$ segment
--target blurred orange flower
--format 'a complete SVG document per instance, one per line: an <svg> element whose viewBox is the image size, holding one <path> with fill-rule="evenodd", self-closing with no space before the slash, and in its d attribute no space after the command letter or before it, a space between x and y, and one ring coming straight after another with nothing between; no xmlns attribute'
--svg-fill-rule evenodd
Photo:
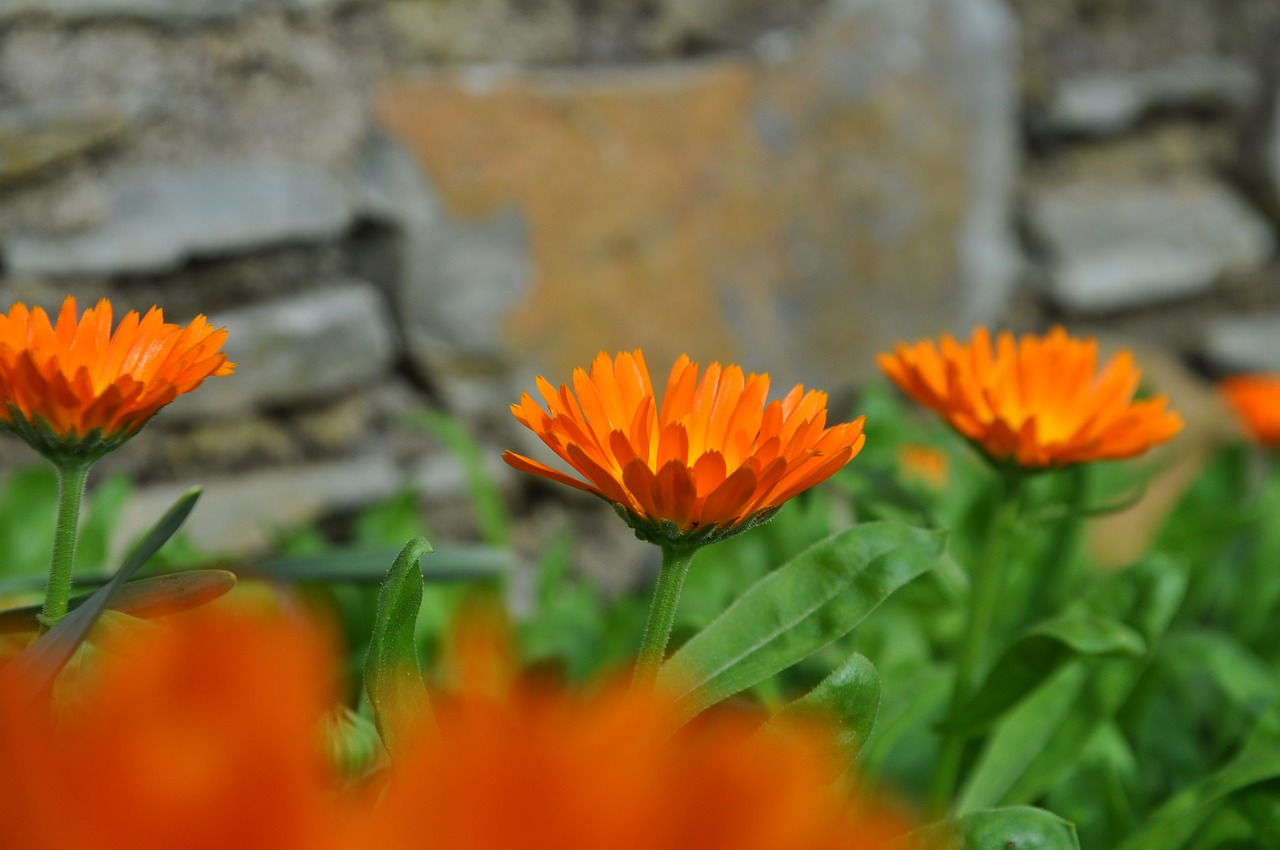
<svg viewBox="0 0 1280 850"><path fill-rule="evenodd" d="M1098 370L1097 340L1070 338L1062 327L1055 327L1044 337L1027 334L1016 340L1010 332L999 333L994 345L986 328L977 328L968 344L961 344L944 334L939 344L927 339L910 346L900 343L892 354L881 354L877 361L884 372L909 396L942 416L950 426L977 445L991 459L1033 469L1138 455L1176 435L1182 429L1182 418L1168 410L1165 396L1134 402L1140 375L1128 350L1119 352Z"/></svg>
<svg viewBox="0 0 1280 850"><path fill-rule="evenodd" d="M908 831L909 825L897 812L831 781L840 771L827 729L796 723L763 735L743 712L706 715L678 732L675 711L660 697L607 689L587 695L554 691L518 677L500 636L484 629L463 632L445 665L455 690L435 703L436 732L417 737L381 787L344 791L321 755L318 721L331 704L340 663L314 629L298 621L253 616L217 605L117 639L59 713L31 701L11 672L0 673L0 846L38 850L335 850L440 848L444 850L688 850L873 850Z"/></svg>
<svg viewBox="0 0 1280 850"><path fill-rule="evenodd" d="M949 459L945 452L933 447L919 444L904 444L897 449L898 472L905 481L917 481L937 491L946 487L949 474Z"/></svg>
<svg viewBox="0 0 1280 850"><path fill-rule="evenodd" d="M766 403L769 385L768 375L745 375L739 366L712 363L699 379L699 367L683 355L674 364L660 402L655 394L640 350L612 358L602 352L588 370L574 370L572 391L564 384L557 390L541 376L536 381L548 409L544 410L527 392L512 410L515 416L585 478L587 483L508 450L503 457L511 466L604 498L618 506L640 534L656 541L695 534L706 539L747 526L770 514L790 498L832 475L862 449L864 418L826 428L827 394L797 386L782 399Z"/></svg>
<svg viewBox="0 0 1280 850"><path fill-rule="evenodd" d="M1272 374L1238 375L1224 380L1220 384L1221 393L1254 440L1266 446L1280 447L1280 375Z"/></svg>
<svg viewBox="0 0 1280 850"><path fill-rule="evenodd" d="M335 799L337 783L321 756L316 729L323 712L332 705L335 668L326 643L313 631L295 622L252 617L214 607L179 617L170 628L146 628L113 643L76 698L56 714L30 701L14 680L0 676L0 846L38 850L228 850L332 850L352 848L350 826L341 821Z"/></svg>
<svg viewBox="0 0 1280 850"><path fill-rule="evenodd" d="M164 322L162 311L154 307L142 317L130 311L112 333L112 306L105 298L78 319L75 298L66 297L54 325L43 309L18 303L0 317L0 426L20 436L43 454L75 453L92 456L108 451L138 431L158 409L199 386L206 377L230 375L235 367L220 350L226 338L226 329L214 329L201 315L185 327Z"/></svg>
<svg viewBox="0 0 1280 850"><path fill-rule="evenodd" d="M439 734L419 739L421 747L400 765L379 817L379 849L415 850L425 845L453 850L689 850L868 850L883 847L910 828L900 815L868 797L855 804L847 789L831 782L845 765L836 763L829 733L819 726L791 726L772 734L757 734L759 719L738 712L706 715L677 732L677 713L660 695L628 693L620 689L587 694L561 693L520 679L483 636L452 661L458 689L434 703Z"/></svg>

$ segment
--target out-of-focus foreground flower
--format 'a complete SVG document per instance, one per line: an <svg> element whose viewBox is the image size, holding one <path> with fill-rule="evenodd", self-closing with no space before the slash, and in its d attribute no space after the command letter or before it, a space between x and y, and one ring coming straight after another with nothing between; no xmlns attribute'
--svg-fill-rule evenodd
<svg viewBox="0 0 1280 850"><path fill-rule="evenodd" d="M317 635L298 623L237 615L215 607L180 617L173 629L147 628L112 644L80 694L55 713L28 698L20 682L0 673L0 846L38 850L216 850L266 848L281 850L327 850L347 847L333 796L337 785L321 757L315 728L332 699L333 660Z"/></svg>
<svg viewBox="0 0 1280 850"><path fill-rule="evenodd" d="M1250 436L1260 444L1273 448L1280 447L1280 375L1270 374L1238 375L1224 380L1220 384L1221 394L1235 412Z"/></svg>
<svg viewBox="0 0 1280 850"><path fill-rule="evenodd" d="M44 850L227 850L284 849L527 850L686 850L871 850L904 831L902 820L864 802L858 809L831 782L834 766L826 738L817 731L796 729L761 736L740 716L707 717L676 734L670 707L651 695L568 695L517 681L505 663L464 651L454 696L436 701L436 732L419 737L390 775L390 784L381 794L343 794L322 762L316 728L337 664L308 629L282 622L245 621L212 607L178 619L171 631L143 634L112 647L113 656L77 702L54 723L0 677L0 846Z"/></svg>
<svg viewBox="0 0 1280 850"><path fill-rule="evenodd" d="M961 345L949 336L897 346L893 353L878 356L881 369L908 395L940 416L993 460L1032 469L1135 456L1174 437L1182 428L1182 418L1168 410L1166 397L1134 401L1141 374L1128 350L1119 352L1099 369L1097 340L1072 338L1059 326L1044 336L999 333L994 344L986 328L976 328L970 341Z"/></svg>
<svg viewBox="0 0 1280 850"><path fill-rule="evenodd" d="M518 678L492 630L463 629L451 655L456 685L453 697L434 701L439 734L423 738L417 755L406 760L388 797L383 819L387 849L408 850L424 845L455 850L494 850L517 847L527 850L827 850L872 850L905 833L906 821L870 802L855 804L845 789L832 784L840 770L826 729L792 727L773 734L757 734L759 719L731 713L705 716L680 731L673 705L652 691L626 693L616 688L593 694L561 693Z"/></svg>
<svg viewBox="0 0 1280 850"><path fill-rule="evenodd" d="M138 431L158 409L200 385L205 378L232 374L234 366L221 351L227 331L213 328L201 315L185 327L164 322L162 311L154 307L142 318L135 312L128 313L112 333L112 305L104 299L78 319L75 298L67 297L54 324L40 307L29 309L21 302L0 316L0 426L16 434L41 453L58 459L69 455L94 457L110 450Z"/></svg>
<svg viewBox="0 0 1280 850"><path fill-rule="evenodd" d="M599 496L617 505L641 535L656 542L690 536L709 537L747 525L835 473L860 450L864 442L863 419L826 428L827 394L797 386L782 399L768 402L769 376L744 373L739 366L712 363L699 378L699 366L682 355L673 366L661 399L655 395L641 351L611 357L602 352L588 370L574 370L572 390L564 384L558 390L540 376L537 380L546 411L527 392L512 410L516 417L586 479L586 483L511 451L503 455L511 466Z"/></svg>

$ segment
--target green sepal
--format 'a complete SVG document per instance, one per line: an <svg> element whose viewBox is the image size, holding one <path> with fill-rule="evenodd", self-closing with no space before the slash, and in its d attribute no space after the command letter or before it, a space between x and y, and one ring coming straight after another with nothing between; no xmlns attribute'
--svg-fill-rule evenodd
<svg viewBox="0 0 1280 850"><path fill-rule="evenodd" d="M92 463L114 450L139 432L146 421L134 423L120 431L108 434L99 428L82 435L76 433L64 434L55 430L45 418L37 416L31 421L15 404L9 403L7 407L10 418L7 422L0 418L0 429L20 438L33 449L56 465L69 464Z"/></svg>
<svg viewBox="0 0 1280 850"><path fill-rule="evenodd" d="M633 513L621 504L612 503L616 512L633 530L638 539L663 547L698 548L732 538L769 522L780 508L770 508L752 515L744 520L697 527L683 531L672 520L652 520Z"/></svg>

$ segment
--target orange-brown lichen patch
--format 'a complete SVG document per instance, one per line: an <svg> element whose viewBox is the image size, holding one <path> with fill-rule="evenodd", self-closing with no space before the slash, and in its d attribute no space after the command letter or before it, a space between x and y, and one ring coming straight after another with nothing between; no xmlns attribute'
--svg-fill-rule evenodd
<svg viewBox="0 0 1280 850"><path fill-rule="evenodd" d="M528 296L505 317L512 351L533 354L539 368L567 372L587 351L641 346L663 361L686 351L776 370L785 380L844 381L866 369L872 353L898 336L934 331L955 322L960 272L956 247L969 201L969 175L956 142L966 137L963 117L942 97L911 76L887 79L872 98L858 99L832 77L831 60L856 48L839 35L811 42L799 56L775 68L734 58L641 71L499 72L483 82L468 74L438 72L390 81L380 95L382 123L411 148L439 191L449 215L476 220L514 206L527 221L534 271Z"/></svg>

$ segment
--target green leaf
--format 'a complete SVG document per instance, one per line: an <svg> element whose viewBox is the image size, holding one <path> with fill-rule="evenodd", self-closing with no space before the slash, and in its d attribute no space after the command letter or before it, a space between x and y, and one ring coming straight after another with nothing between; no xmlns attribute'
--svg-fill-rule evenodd
<svg viewBox="0 0 1280 850"><path fill-rule="evenodd" d="M99 616L122 586L175 534L190 514L202 492L197 486L183 494L131 552L118 570L107 583L19 654L10 665L36 694L48 687L88 634Z"/></svg>
<svg viewBox="0 0 1280 850"><path fill-rule="evenodd" d="M275 580L294 582L364 582L383 581L386 574L386 564L400 553L400 547L362 547L305 555L270 558L257 567L242 571L246 577L258 575ZM433 550L430 567L421 570L422 578L428 582L477 581L500 577L510 572L513 557L509 551L485 546L471 546L459 545Z"/></svg>
<svg viewBox="0 0 1280 850"><path fill-rule="evenodd" d="M1036 756L1058 736L1063 726L1079 708L1082 693L1087 683L1087 670L1081 662L1068 663L1006 716L992 735L964 785L955 805L958 812L967 812L995 804L1007 798L1008 792L1036 761Z"/></svg>
<svg viewBox="0 0 1280 850"><path fill-rule="evenodd" d="M210 602L230 591L236 583L236 574L223 570L191 570L132 581L122 585L108 603L106 608L137 618L148 619L181 612ZM32 632L39 628L38 616L42 609L42 604L0 611L0 634ZM69 607L73 611L91 597L86 595L71 600Z"/></svg>
<svg viewBox="0 0 1280 850"><path fill-rule="evenodd" d="M39 576L39 588L44 586L44 573L48 570L54 529L58 488L57 475L52 466L44 463L15 471L5 476L0 494L0 575L18 577Z"/></svg>
<svg viewBox="0 0 1280 850"><path fill-rule="evenodd" d="M960 794L957 808L961 811L999 804L1035 802L1076 765L1095 734L1112 720L1150 665L1151 652L1138 659L1100 659L1087 669L1082 662L1070 662L1013 710L996 726ZM1154 557L1111 575L1096 587L1084 607L1101 616L1121 620L1141 634L1148 647L1156 646L1184 600L1188 579L1185 565L1166 557Z"/></svg>
<svg viewBox="0 0 1280 850"><path fill-rule="evenodd" d="M1007 848L1019 850L1079 850L1080 846L1074 825L1047 811L1032 807L1018 806L973 811L959 818L925 827L909 836L923 846L938 846L940 850L1003 850Z"/></svg>
<svg viewBox="0 0 1280 850"><path fill-rule="evenodd" d="M432 550L430 544L422 537L409 541L396 558L379 593L374 628L364 667L364 684L374 711L375 723L384 745L394 759L414 728L431 719L430 701L418 664L415 636L415 627L423 593L423 576L419 564L420 557Z"/></svg>
<svg viewBox="0 0 1280 850"><path fill-rule="evenodd" d="M1161 648L1161 658L1178 676L1187 677L1200 673L1207 675L1231 703L1258 713L1280 699L1280 683L1271 669L1228 634L1207 629L1194 632L1170 635Z"/></svg>
<svg viewBox="0 0 1280 850"><path fill-rule="evenodd" d="M765 729L778 729L805 722L810 718L835 722L838 726L835 742L840 762L852 764L868 738L874 726L881 698L880 678L871 661L861 654L855 653L807 694L779 711L766 725Z"/></svg>
<svg viewBox="0 0 1280 850"><path fill-rule="evenodd" d="M852 631L869 614L893 592L935 565L945 549L946 534L887 522L862 524L815 544L753 585L727 610L687 642L661 669L657 685L678 698L686 718L788 667Z"/></svg>
<svg viewBox="0 0 1280 850"><path fill-rule="evenodd" d="M1115 620L1079 611L1066 613L1033 627L1006 648L984 681L967 703L961 706L946 725L966 733L973 734L983 731L1074 657L1140 657L1145 650L1145 641L1137 631Z"/></svg>
<svg viewBox="0 0 1280 850"><path fill-rule="evenodd" d="M1178 793L1153 814L1144 825L1116 850L1177 850L1187 844L1210 816L1232 795L1261 783L1280 778L1280 748L1270 746L1256 749L1248 748L1221 770Z"/></svg>

